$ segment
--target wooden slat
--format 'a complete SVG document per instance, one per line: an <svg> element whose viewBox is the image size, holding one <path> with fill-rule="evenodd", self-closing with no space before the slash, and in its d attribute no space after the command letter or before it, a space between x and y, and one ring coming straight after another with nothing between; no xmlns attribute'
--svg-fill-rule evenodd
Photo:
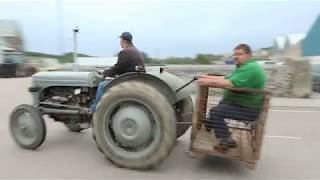
<svg viewBox="0 0 320 180"><path fill-rule="evenodd" d="M200 149L207 154L215 155L219 156L222 155L223 157L227 156L231 158L233 158L245 160L256 160L255 155L252 150L251 145L251 140L249 139L251 136L249 131L245 130L234 130L233 129L232 134L237 142L238 147L237 148L233 148L228 150L224 153L219 152L214 149L214 146L218 145L218 140L216 139L214 134L209 132L204 128L206 127L202 127L197 133L192 143L191 149L196 149L200 150ZM243 133L242 141L243 139L245 140L241 142L240 135L238 134Z"/></svg>
<svg viewBox="0 0 320 180"><path fill-rule="evenodd" d="M206 115L205 112L201 111L204 109L207 109L208 92L208 87L204 86L200 86L199 89L199 93L197 101L197 110L196 112L198 116L196 117L198 118L197 123L197 128L200 129L202 125L203 121L206 117L204 116Z"/></svg>

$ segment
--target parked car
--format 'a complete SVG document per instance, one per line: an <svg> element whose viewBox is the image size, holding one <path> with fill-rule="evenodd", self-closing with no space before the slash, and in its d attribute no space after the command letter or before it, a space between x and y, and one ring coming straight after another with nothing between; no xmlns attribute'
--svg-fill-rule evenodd
<svg viewBox="0 0 320 180"><path fill-rule="evenodd" d="M22 53L18 52L3 52L1 57L0 60L0 77L25 77L30 76L37 72L38 71L37 68L28 63Z"/></svg>
<svg viewBox="0 0 320 180"><path fill-rule="evenodd" d="M230 65L230 64L233 65L234 64L234 60L233 59L229 59L225 61L225 64Z"/></svg>
<svg viewBox="0 0 320 180"><path fill-rule="evenodd" d="M283 65L286 63L282 61L267 60L261 60L263 61L258 61L257 60L258 64L263 65Z"/></svg>

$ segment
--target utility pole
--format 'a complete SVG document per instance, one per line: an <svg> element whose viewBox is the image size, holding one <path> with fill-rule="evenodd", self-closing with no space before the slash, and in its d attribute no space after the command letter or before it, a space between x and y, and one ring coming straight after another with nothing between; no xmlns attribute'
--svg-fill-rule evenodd
<svg viewBox="0 0 320 180"><path fill-rule="evenodd" d="M79 64L77 60L77 34L79 33L79 29L77 25L73 30L73 35L74 45L73 60L74 63L73 67L74 65L73 69L74 71L78 71L79 69Z"/></svg>
<svg viewBox="0 0 320 180"><path fill-rule="evenodd" d="M59 41L59 53L62 55L64 55L65 51L64 42L65 41L64 34L64 6L63 1L65 0L56 0L57 16L57 37Z"/></svg>

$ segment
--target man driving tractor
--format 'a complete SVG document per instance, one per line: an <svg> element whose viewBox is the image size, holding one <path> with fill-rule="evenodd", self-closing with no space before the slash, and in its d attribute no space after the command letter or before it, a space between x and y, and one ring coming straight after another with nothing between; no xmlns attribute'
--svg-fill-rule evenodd
<svg viewBox="0 0 320 180"><path fill-rule="evenodd" d="M117 63L111 68L103 72L104 77L114 77L114 76L123 74L129 72L145 71L143 54L134 46L132 40L132 36L130 32L124 32L119 36L120 40L120 45L123 50L119 52L118 57ZM96 111L96 107L99 101L103 95L105 90L106 85L111 81L103 80L105 81L100 82L97 90L96 97L89 110L89 112L93 113ZM136 68L139 67L138 69Z"/></svg>

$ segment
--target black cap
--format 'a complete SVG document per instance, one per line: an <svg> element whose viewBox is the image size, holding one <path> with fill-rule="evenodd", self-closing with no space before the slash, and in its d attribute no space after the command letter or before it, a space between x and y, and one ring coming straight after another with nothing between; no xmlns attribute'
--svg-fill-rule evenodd
<svg viewBox="0 0 320 180"><path fill-rule="evenodd" d="M124 39L122 40L132 41L132 36L130 32L124 32L118 37L120 38Z"/></svg>

